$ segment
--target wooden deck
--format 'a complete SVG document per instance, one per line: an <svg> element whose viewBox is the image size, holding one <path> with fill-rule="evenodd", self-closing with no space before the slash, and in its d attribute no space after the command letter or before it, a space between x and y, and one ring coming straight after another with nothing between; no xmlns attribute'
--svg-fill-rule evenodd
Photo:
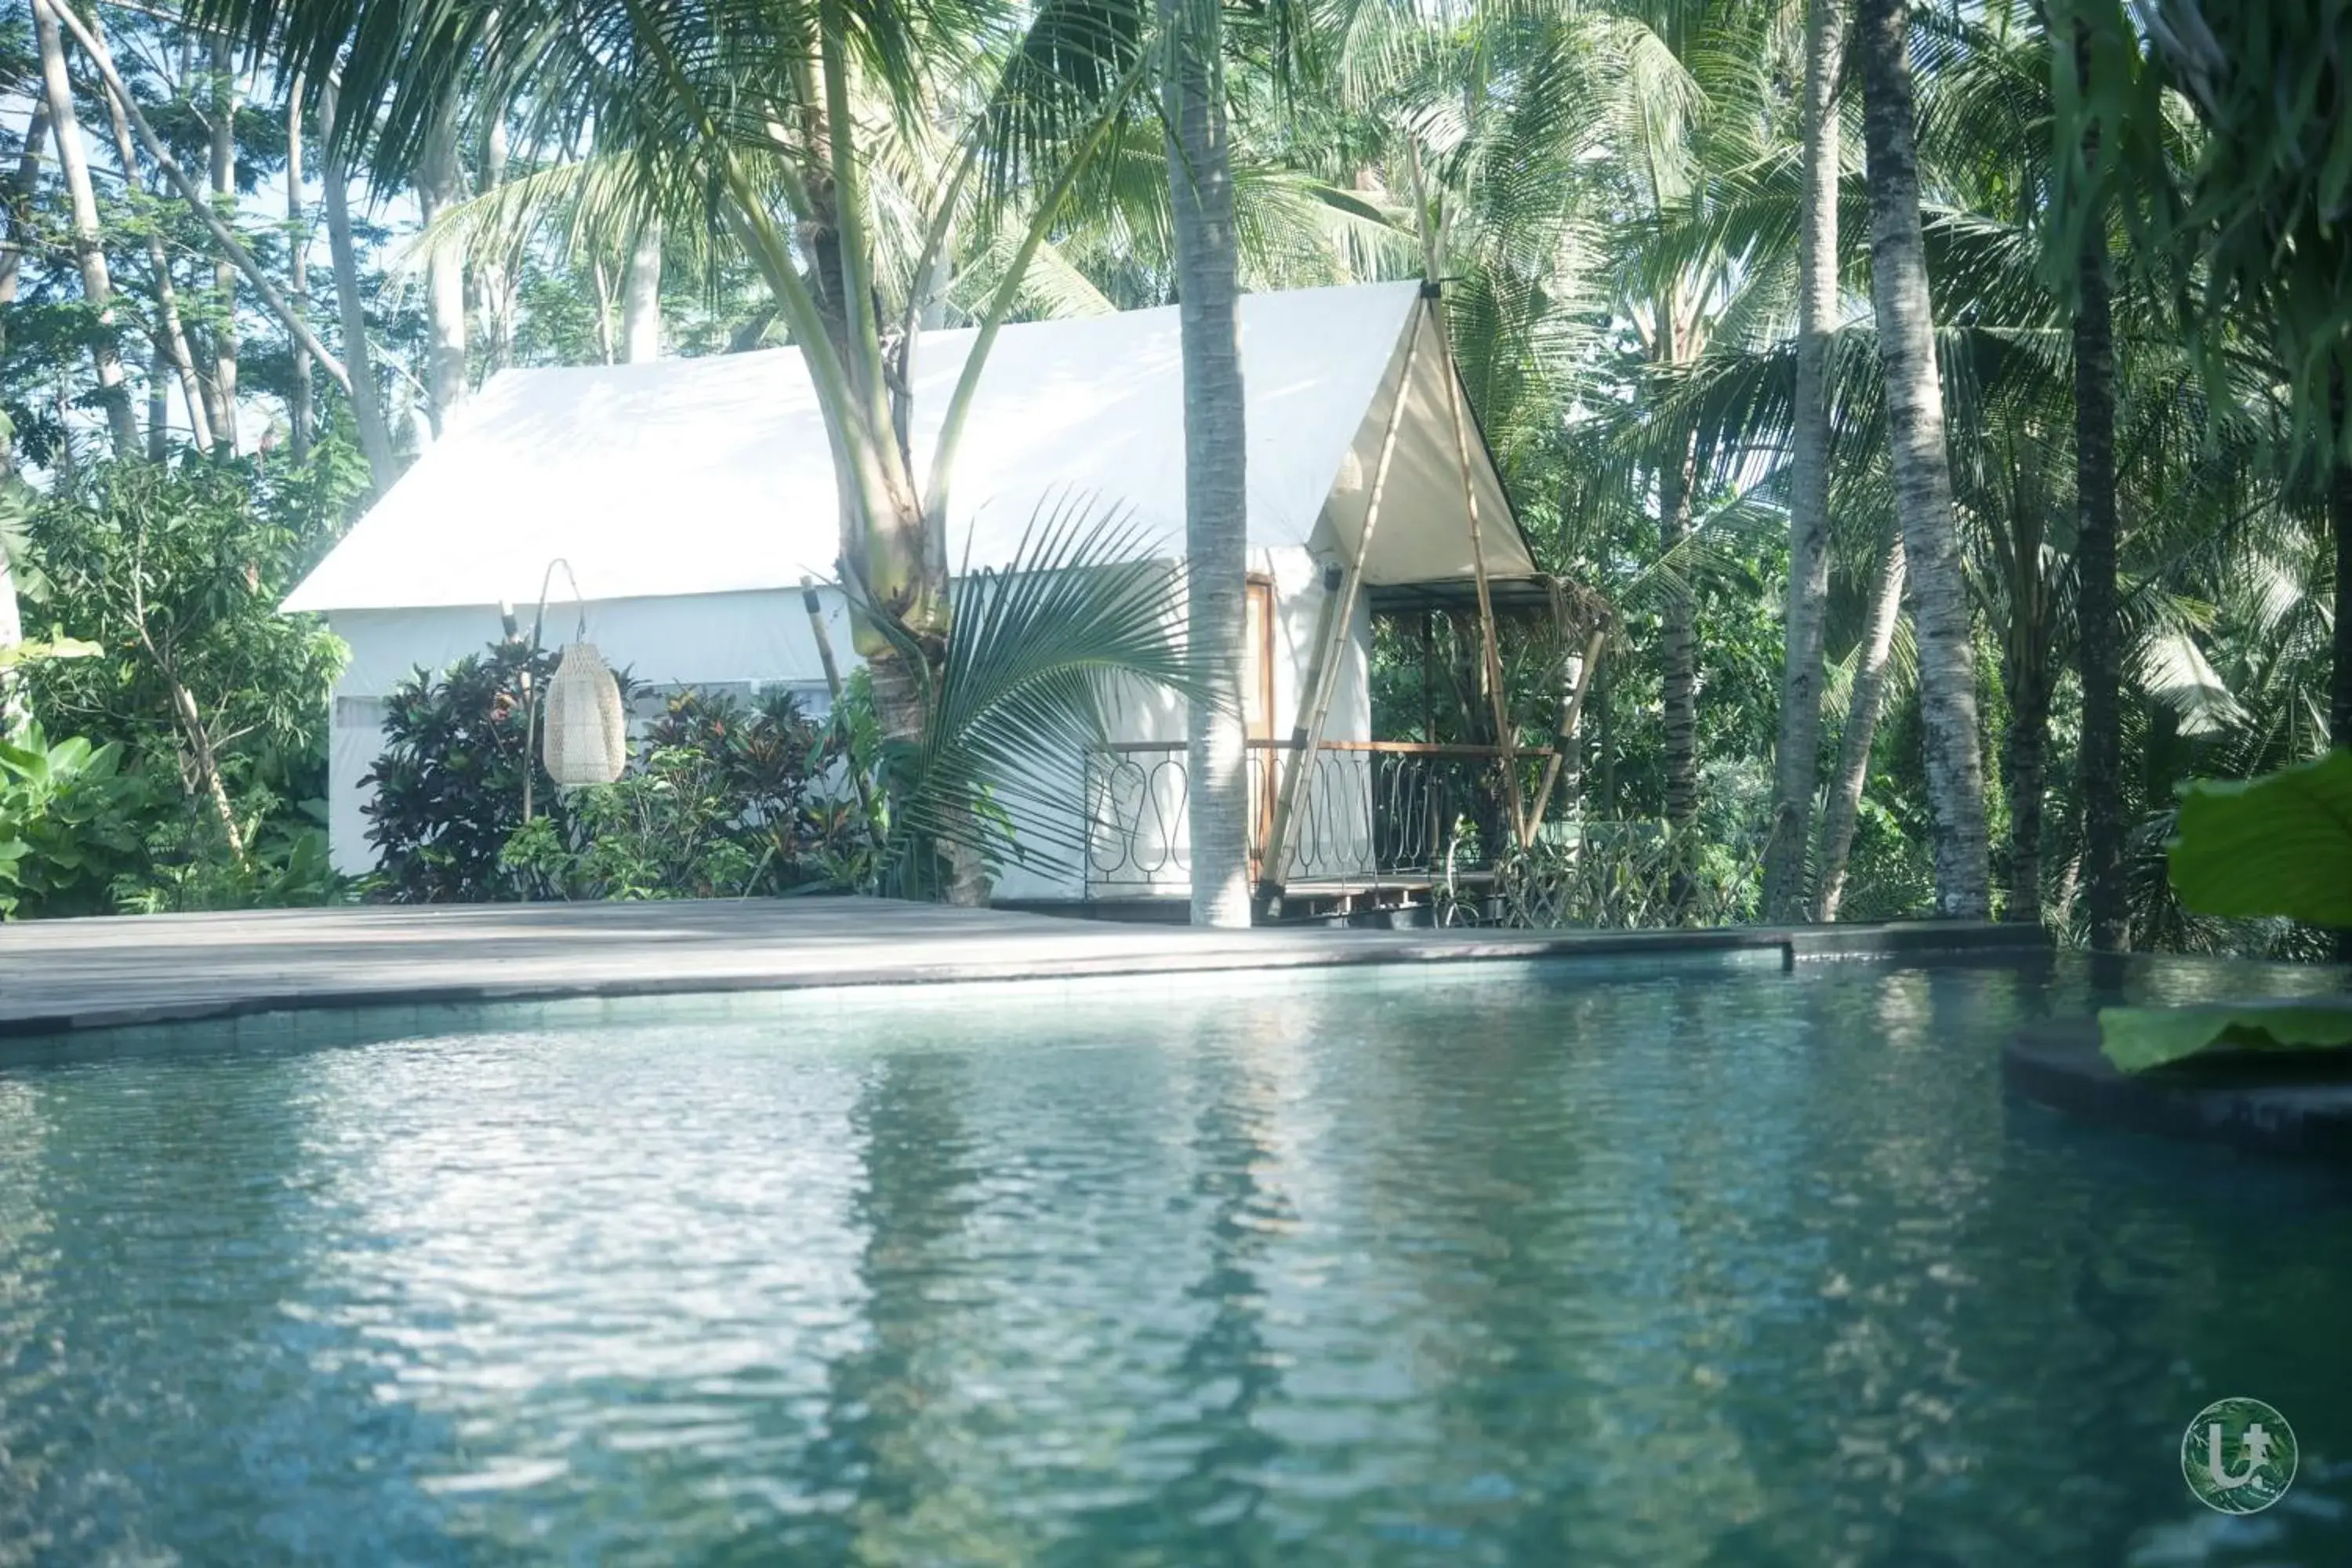
<svg viewBox="0 0 2352 1568"><path fill-rule="evenodd" d="M336 909L34 922L0 926L0 1036L42 1035L121 1025L310 1008L1241 970L1587 955L1610 957L1778 951L1785 958L2035 949L2048 945L2039 929L1958 923L1625 933L1484 931L1383 931L1303 928L1211 931L845 898L735 901Z"/></svg>

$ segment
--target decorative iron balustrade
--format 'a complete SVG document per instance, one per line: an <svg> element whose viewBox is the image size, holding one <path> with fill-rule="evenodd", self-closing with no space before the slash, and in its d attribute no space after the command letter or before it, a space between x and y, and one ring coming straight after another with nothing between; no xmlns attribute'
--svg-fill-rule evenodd
<svg viewBox="0 0 2352 1568"><path fill-rule="evenodd" d="M1473 874L1490 868L1511 842L1511 805L1498 748L1382 742L1332 742L1320 746L1283 838L1283 884L1356 886ZM1089 826L1085 891L1089 899L1184 892L1189 886L1189 779L1183 742L1112 742L1087 753L1083 782ZM1297 747L1293 742L1250 742L1247 752L1252 874L1256 878ZM1536 798L1549 750L1517 753L1521 802Z"/></svg>

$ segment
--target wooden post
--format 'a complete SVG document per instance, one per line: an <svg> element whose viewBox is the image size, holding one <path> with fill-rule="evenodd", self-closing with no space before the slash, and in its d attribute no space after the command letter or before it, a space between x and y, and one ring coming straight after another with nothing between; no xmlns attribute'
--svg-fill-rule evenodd
<svg viewBox="0 0 2352 1568"><path fill-rule="evenodd" d="M803 602L811 625L831 701L837 706L841 700L843 687L835 654L824 619L820 601L814 580L804 574L800 579Z"/></svg>
<svg viewBox="0 0 2352 1568"><path fill-rule="evenodd" d="M1260 867L1259 897L1269 903L1281 898L1285 880L1282 871L1289 835L1319 751L1340 662L1337 653L1348 637L1366 563L1381 514L1407 397L1420 353L1423 326L1416 313L1411 324L1404 358L1376 463L1366 513L1353 557L1325 605L1327 619L1319 632L1315 658L1290 738L1294 752L1285 773Z"/></svg>
<svg viewBox="0 0 2352 1568"><path fill-rule="evenodd" d="M803 574L800 580L803 607L809 618L833 708L838 710L843 695L843 682L823 615L820 599L813 578ZM866 819L870 823L873 814L873 801L870 783L853 757L845 757L845 767L851 774Z"/></svg>

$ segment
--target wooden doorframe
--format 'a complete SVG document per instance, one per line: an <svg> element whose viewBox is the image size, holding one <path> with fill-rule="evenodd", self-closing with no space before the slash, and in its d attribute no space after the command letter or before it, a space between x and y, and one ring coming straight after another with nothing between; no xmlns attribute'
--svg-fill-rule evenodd
<svg viewBox="0 0 2352 1568"><path fill-rule="evenodd" d="M1244 637L1247 659L1255 664L1254 691L1244 691L1244 734L1247 742L1271 742L1276 738L1276 622L1279 603L1275 580L1269 573L1253 572L1245 575ZM1276 757L1270 746L1251 746L1246 749L1254 766L1246 765L1252 799L1248 847L1249 873L1253 886L1258 879L1259 865L1272 828L1276 792L1272 786ZM1253 637L1250 621L1256 621Z"/></svg>

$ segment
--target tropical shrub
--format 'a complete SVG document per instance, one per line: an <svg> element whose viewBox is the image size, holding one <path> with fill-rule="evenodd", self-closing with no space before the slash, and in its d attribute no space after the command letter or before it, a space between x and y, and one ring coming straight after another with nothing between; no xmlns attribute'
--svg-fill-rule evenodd
<svg viewBox="0 0 2352 1568"><path fill-rule="evenodd" d="M535 895L568 898L641 899L746 896L821 886L858 887L871 875L873 832L852 773L859 705L844 702L842 724L820 724L809 719L789 690L764 691L749 706L729 696L689 689L671 698L663 715L647 727L643 749L622 780L575 792L568 802L569 824L538 818L509 838L502 860Z"/></svg>
<svg viewBox="0 0 2352 1568"><path fill-rule="evenodd" d="M254 464L190 459L175 464L121 462L93 464L31 509L25 531L44 577L57 636L96 646L94 657L43 660L30 673L32 708L52 732L75 731L122 743L126 765L180 781L186 798L215 816L231 859L242 857L245 823L264 802L279 813L324 795L329 697L344 649L316 617L281 616L277 606L332 537L330 521L355 493L352 476L339 467L327 447L314 464L262 474Z"/></svg>
<svg viewBox="0 0 2352 1568"><path fill-rule="evenodd" d="M29 721L0 744L0 918L106 913L112 879L139 864L143 847L142 820L152 804L154 788L148 777L121 768L122 749L118 742L97 745L79 735L50 743L37 721Z"/></svg>
<svg viewBox="0 0 2352 1568"><path fill-rule="evenodd" d="M378 852L378 868L363 883L367 897L397 903L485 901L515 895L514 880L499 860L508 839L523 825L524 780L530 778L535 806L562 826L567 811L534 748L526 743L525 674L542 691L559 662L557 652L509 640L459 659L438 678L422 669L394 688L385 704L386 748L362 782L375 791L366 808L368 841Z"/></svg>

